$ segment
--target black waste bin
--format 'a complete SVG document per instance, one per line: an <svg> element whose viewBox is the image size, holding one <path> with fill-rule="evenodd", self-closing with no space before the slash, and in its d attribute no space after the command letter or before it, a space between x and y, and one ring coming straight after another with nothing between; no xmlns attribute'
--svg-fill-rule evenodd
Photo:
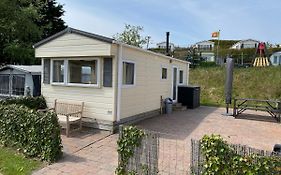
<svg viewBox="0 0 281 175"><path fill-rule="evenodd" d="M178 89L178 101L180 104L181 102L183 106L187 106L187 108L191 108L192 109L196 108L200 106L200 87L198 86L179 86Z"/></svg>
<svg viewBox="0 0 281 175"><path fill-rule="evenodd" d="M171 114L172 112L173 100L170 98L166 98L164 102L165 104L165 113L167 114Z"/></svg>

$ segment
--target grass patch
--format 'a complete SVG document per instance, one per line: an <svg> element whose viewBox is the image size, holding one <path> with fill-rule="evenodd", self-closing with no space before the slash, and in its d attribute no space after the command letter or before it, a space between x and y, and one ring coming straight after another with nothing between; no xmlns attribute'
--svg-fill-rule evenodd
<svg viewBox="0 0 281 175"><path fill-rule="evenodd" d="M276 67L270 66L271 67L254 68L256 67L246 68L235 68L234 70L233 93L232 97L246 98L269 99L277 99L281 100L281 66ZM201 88L201 105L218 106L225 106L224 84L225 82L225 67L209 67L207 68L196 68L190 70L190 84L195 85L199 85Z"/></svg>
<svg viewBox="0 0 281 175"><path fill-rule="evenodd" d="M26 175L31 174L32 171L37 169L42 166L42 162L41 162L38 160L30 159L26 158L21 154L9 148L3 147L0 146L0 173L2 173L4 175Z"/></svg>

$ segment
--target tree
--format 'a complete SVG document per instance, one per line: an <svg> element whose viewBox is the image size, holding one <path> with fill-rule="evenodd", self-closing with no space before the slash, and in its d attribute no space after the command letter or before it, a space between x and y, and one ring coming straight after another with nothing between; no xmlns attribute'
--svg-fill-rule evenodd
<svg viewBox="0 0 281 175"><path fill-rule="evenodd" d="M41 0L0 0L0 5L0 64L33 64L40 63L40 59L35 59L34 52L32 45L46 37L51 35L65 28L64 23L61 18L64 12L61 5L56 4L55 0L47 0L49 1Z"/></svg>
<svg viewBox="0 0 281 175"><path fill-rule="evenodd" d="M39 40L42 34L40 28L33 22L41 17L40 16L37 11L37 8L27 0L1 0L0 5L0 52L1 62L8 63L19 63L21 64L34 63L34 52L31 46L32 46L33 42ZM39 6L40 2L34 1L34 3L39 3L35 5Z"/></svg>
<svg viewBox="0 0 281 175"><path fill-rule="evenodd" d="M42 37L43 39L48 37L59 32L63 30L67 27L65 24L65 23L62 18L62 17L64 14L63 5L59 4L54 0L48 0L41 6L39 12L42 17L37 23L37 24L39 27L43 27L43 32Z"/></svg>
<svg viewBox="0 0 281 175"><path fill-rule="evenodd" d="M112 37L118 41L131 45L135 46L140 47L145 44L146 44L148 40L146 38L142 37L140 33L143 31L143 27L139 26L133 26L129 24L125 24L125 28L123 32L122 33L118 33Z"/></svg>

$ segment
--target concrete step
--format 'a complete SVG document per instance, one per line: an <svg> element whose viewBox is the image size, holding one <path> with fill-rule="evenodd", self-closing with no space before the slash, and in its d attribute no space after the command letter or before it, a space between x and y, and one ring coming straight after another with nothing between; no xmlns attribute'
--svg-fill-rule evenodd
<svg viewBox="0 0 281 175"><path fill-rule="evenodd" d="M173 111L183 111L187 110L187 107L185 106L173 106Z"/></svg>
<svg viewBox="0 0 281 175"><path fill-rule="evenodd" d="M175 103L174 102L173 107L182 107L182 103Z"/></svg>

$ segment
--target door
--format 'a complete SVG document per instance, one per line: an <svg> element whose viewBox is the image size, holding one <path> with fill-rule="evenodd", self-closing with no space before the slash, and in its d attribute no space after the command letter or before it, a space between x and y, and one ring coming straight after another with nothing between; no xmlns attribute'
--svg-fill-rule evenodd
<svg viewBox="0 0 281 175"><path fill-rule="evenodd" d="M173 101L177 101L177 79L178 75L177 77L178 69L177 67L173 67L172 82L172 97Z"/></svg>

